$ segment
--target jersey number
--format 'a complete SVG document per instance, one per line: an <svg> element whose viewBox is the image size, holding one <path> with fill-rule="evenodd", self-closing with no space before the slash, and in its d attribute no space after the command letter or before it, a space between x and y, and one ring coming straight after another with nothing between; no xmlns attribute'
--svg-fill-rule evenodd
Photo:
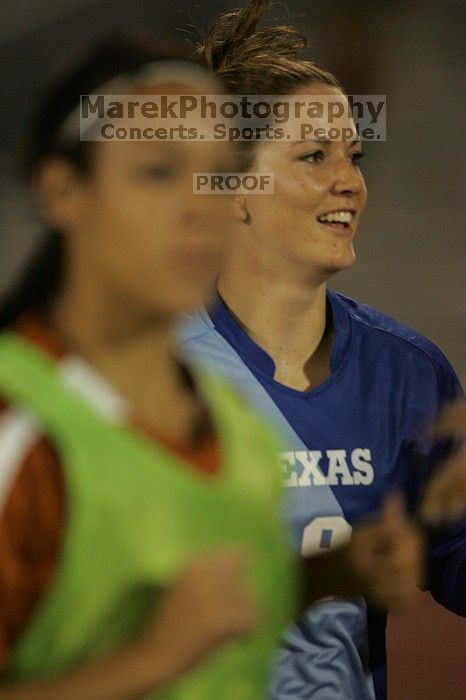
<svg viewBox="0 0 466 700"><path fill-rule="evenodd" d="M325 552L343 545L348 542L351 536L352 528L350 524L341 516L321 516L313 519L304 529L301 547L301 552L303 556L310 556Z"/></svg>

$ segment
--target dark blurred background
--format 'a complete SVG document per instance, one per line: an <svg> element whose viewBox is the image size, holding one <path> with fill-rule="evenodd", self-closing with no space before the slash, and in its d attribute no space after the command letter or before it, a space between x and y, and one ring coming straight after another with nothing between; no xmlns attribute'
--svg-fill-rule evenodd
<svg viewBox="0 0 466 700"><path fill-rule="evenodd" d="M462 0L387 0L380 2L373 0L289 0L287 6L280 2L274 3L270 16L275 21L290 19L311 41L310 56L329 67L342 81L350 94L387 94L387 142L367 145L364 166L369 192L369 204L357 237L358 265L335 280L332 286L386 312L428 336L442 348L465 381L466 375L466 241L463 185L466 180L464 127L466 108L464 84L464 29L466 25L466 3ZM2 0L0 7L0 66L2 105L0 121L0 294L29 254L42 229L26 193L15 174L15 163L29 113L50 77L67 55L106 31L118 29L144 29L161 36L176 36L183 41L194 40L221 10L244 4L233 0ZM446 613L441 613L423 596L416 613L410 619L393 621L389 644L393 669L390 679L392 700L458 700L466 698L466 622Z"/></svg>

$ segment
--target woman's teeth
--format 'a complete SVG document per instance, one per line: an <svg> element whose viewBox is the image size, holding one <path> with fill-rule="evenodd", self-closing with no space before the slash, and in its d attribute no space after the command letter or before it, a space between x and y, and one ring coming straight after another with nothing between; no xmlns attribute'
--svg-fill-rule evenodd
<svg viewBox="0 0 466 700"><path fill-rule="evenodd" d="M318 221L324 223L330 223L334 222L341 223L345 223L349 224L353 218L353 214L348 211L338 211L327 214L318 217Z"/></svg>

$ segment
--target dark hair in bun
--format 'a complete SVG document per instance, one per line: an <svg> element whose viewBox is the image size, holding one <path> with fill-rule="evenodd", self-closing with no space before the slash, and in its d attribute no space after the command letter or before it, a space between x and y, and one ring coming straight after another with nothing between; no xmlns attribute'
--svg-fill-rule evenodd
<svg viewBox="0 0 466 700"><path fill-rule="evenodd" d="M270 0L251 0L245 8L222 13L206 33L203 44L197 47L196 54L219 79L228 93L235 94L288 94L308 84L317 82L343 89L340 83L332 73L313 61L298 58L298 54L307 46L306 38L290 26L272 26L259 29L259 25L265 13L270 8Z"/></svg>

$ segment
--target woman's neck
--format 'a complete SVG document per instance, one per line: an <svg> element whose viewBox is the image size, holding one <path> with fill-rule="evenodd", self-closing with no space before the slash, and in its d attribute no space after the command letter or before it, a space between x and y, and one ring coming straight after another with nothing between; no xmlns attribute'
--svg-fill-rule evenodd
<svg viewBox="0 0 466 700"><path fill-rule="evenodd" d="M184 383L173 351L172 332L172 321L167 316L144 318L128 307L123 313L121 304L107 303L108 297L89 286L69 286L61 296L52 315L52 324L71 350L81 356L87 361L128 400L130 407L142 421L150 427L169 436L183 440L191 434L191 419L197 419L197 401Z"/></svg>
<svg viewBox="0 0 466 700"><path fill-rule="evenodd" d="M332 328L327 319L326 306L326 282L322 280L313 283L307 278L298 279L292 275L280 277L269 270L257 268L252 272L244 265L228 265L222 271L218 284L219 292L234 317L251 338L272 358L275 364L275 379L288 386L303 390L311 388L325 380L329 373L329 361L332 338Z"/></svg>

